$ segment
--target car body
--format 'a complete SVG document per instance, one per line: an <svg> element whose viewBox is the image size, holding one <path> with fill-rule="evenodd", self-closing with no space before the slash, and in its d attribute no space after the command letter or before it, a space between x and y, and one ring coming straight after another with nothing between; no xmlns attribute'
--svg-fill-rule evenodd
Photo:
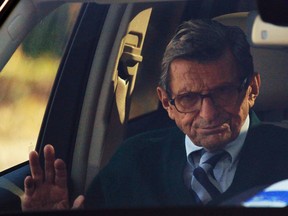
<svg viewBox="0 0 288 216"><path fill-rule="evenodd" d="M288 97L287 93L288 83L286 42L271 42L261 43L261 39L253 39L252 34L255 19L259 14L256 1L244 0L190 0L185 1L171 0L164 1L158 0L89 0L23 0L19 1L7 1L1 17L0 42L0 66L3 72L0 76L1 85L5 87L4 83L10 83L1 96L2 109L0 109L1 125L19 120L22 115L28 118L12 125L7 139L3 139L3 143L13 140L9 146L13 149L1 151L10 158L17 158L16 152L23 152L27 157L4 167L0 177L0 212L20 212L20 203L19 196L22 192L24 178L29 175L28 150L36 149L41 155L45 144L50 143L54 146L58 157L63 159L68 165L71 200L79 194L83 194L100 169L106 165L123 140L140 132L174 125L159 104L156 92L161 60L165 47L179 24L188 19L204 18L215 19L227 24L238 25L246 31L252 45L256 70L262 75L262 93L254 109L263 120L278 122L287 119ZM13 111L8 119L6 110L12 109L11 100L5 97L14 98L14 102L23 101L22 95L26 90L30 95L24 104L18 106L29 114ZM45 18L52 14L48 26L58 21L57 28L49 29L44 26L31 35L28 34L39 25L45 24ZM32 105L30 96L43 102L40 108ZM17 69L11 67L18 64L18 56L28 56ZM22 65L38 60L30 69L24 70ZM31 122L37 121L36 126L29 128ZM40 58L45 58L46 62L39 64ZM15 58L8 67L12 54ZM34 51L32 47L38 47L41 51ZM24 128L29 131L22 136ZM13 70L13 79L8 79ZM47 62L53 60L51 68ZM18 77L25 77L17 83ZM37 44L39 37L42 41ZM13 148L18 142L22 143ZM31 136L30 131L34 132Z"/></svg>

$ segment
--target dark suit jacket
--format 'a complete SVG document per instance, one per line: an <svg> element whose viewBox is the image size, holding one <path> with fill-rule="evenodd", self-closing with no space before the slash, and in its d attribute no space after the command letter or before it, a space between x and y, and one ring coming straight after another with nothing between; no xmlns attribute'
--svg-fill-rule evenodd
<svg viewBox="0 0 288 216"><path fill-rule="evenodd" d="M104 208L148 207L171 206L192 206L196 204L193 194L185 187L183 177L183 171L186 164L186 155L184 141L185 135L177 128L171 128L162 130L145 133L131 138L124 143L112 159L106 168L103 169L95 179L92 184L86 195L86 208ZM271 184L280 180L288 178L288 130L271 125L261 124L255 115L252 112L250 127L242 150L240 154L240 159L233 182L229 189L216 200L210 202L215 205L253 187Z"/></svg>

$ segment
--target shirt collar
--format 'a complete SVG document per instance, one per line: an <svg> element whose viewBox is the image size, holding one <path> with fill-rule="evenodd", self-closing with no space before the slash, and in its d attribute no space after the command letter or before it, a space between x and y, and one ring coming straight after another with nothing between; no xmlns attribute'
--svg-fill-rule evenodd
<svg viewBox="0 0 288 216"><path fill-rule="evenodd" d="M234 163L237 159L240 151L244 143L244 141L247 135L248 130L250 121L249 117L248 115L243 125L237 138L231 142L226 145L224 149L225 150L228 152L232 159L232 163ZM189 155L189 154L203 149L203 147L196 146L190 139L186 134L185 139L185 144L187 159Z"/></svg>

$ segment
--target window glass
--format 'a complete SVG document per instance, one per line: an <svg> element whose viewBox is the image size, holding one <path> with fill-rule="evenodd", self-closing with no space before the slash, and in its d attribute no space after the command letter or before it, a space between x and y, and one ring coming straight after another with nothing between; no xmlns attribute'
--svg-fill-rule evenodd
<svg viewBox="0 0 288 216"><path fill-rule="evenodd" d="M18 48L0 74L0 117L1 121L0 126L0 171L4 170L27 160L29 152L34 149L37 141L40 128L52 86L54 80L66 45L77 17L81 5L75 3L63 5L55 10L37 25Z"/></svg>

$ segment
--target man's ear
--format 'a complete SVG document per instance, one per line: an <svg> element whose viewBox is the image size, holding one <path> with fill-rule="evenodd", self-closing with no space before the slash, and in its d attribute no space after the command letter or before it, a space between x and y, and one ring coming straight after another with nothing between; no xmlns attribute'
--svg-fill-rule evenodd
<svg viewBox="0 0 288 216"><path fill-rule="evenodd" d="M254 73L249 87L251 88L251 89L249 93L249 99L248 97L249 107L252 108L254 106L255 102L256 99L259 94L259 92L261 84L260 74L258 73Z"/></svg>
<svg viewBox="0 0 288 216"><path fill-rule="evenodd" d="M167 92L161 87L157 87L157 91L158 97L161 102L163 107L167 112L169 116L173 121L174 119L174 115L173 108L172 108L170 103L169 102L169 98Z"/></svg>

